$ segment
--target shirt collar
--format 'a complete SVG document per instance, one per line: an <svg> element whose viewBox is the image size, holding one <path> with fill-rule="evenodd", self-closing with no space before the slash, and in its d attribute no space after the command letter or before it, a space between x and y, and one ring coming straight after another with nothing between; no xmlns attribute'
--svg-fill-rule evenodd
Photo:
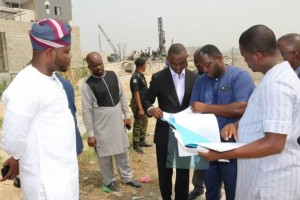
<svg viewBox="0 0 300 200"><path fill-rule="evenodd" d="M172 77L175 75L179 75L170 67L169 67ZM185 68L184 68L181 73L180 76L182 76L182 74L185 78Z"/></svg>

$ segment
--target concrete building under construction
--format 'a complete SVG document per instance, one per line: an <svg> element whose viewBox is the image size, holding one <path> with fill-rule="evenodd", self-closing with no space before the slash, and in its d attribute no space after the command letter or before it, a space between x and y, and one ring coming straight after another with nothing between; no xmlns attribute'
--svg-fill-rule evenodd
<svg viewBox="0 0 300 200"><path fill-rule="evenodd" d="M49 1L39 0L0 0L0 82L9 79L26 66L31 59L32 55L32 49L28 34L33 22L46 18L50 18L59 19L66 22L70 22L72 20L71 5L71 0L53 0ZM80 32L79 27L75 26L70 23L72 27L72 57L71 68L74 69L82 66L82 55L80 45Z"/></svg>

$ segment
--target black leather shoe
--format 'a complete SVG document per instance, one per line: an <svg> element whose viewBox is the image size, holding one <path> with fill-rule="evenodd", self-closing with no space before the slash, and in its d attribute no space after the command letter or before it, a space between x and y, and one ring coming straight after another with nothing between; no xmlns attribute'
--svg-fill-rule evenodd
<svg viewBox="0 0 300 200"><path fill-rule="evenodd" d="M149 144L145 141L139 143L140 147L151 147L152 145L153 144Z"/></svg>
<svg viewBox="0 0 300 200"><path fill-rule="evenodd" d="M197 192L193 190L194 191L191 191L188 197L188 200L194 200L199 196L205 193L204 192L204 191Z"/></svg>
<svg viewBox="0 0 300 200"><path fill-rule="evenodd" d="M140 188L142 186L141 183L138 182L133 179L131 181L126 183L128 185L132 186L133 187Z"/></svg>
<svg viewBox="0 0 300 200"><path fill-rule="evenodd" d="M117 184L113 181L114 182L112 182L108 185L105 186L110 190L114 192L116 192L120 191L120 190Z"/></svg>
<svg viewBox="0 0 300 200"><path fill-rule="evenodd" d="M139 143L140 147L150 147L153 145L148 143L145 141L145 138L140 138L140 142Z"/></svg>
<svg viewBox="0 0 300 200"><path fill-rule="evenodd" d="M139 142L133 142L133 147L134 151L138 152L136 153L141 153L142 155L143 151L143 150L140 145Z"/></svg>

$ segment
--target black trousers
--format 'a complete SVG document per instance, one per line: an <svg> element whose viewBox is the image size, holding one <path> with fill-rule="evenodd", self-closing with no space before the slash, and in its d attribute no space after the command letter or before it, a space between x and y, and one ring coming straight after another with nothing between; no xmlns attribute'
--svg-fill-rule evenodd
<svg viewBox="0 0 300 200"><path fill-rule="evenodd" d="M156 145L156 152L157 162L158 172L159 184L161 195L163 200L171 200L172 192L172 182L173 168L167 168L166 165L167 161L168 149L167 145ZM175 200L186 200L188 199L189 189L189 169L176 169L175 194Z"/></svg>

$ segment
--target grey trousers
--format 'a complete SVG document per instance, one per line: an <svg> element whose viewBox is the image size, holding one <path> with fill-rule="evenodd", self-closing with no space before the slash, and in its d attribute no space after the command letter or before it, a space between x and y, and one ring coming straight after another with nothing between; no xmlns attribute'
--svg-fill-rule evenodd
<svg viewBox="0 0 300 200"><path fill-rule="evenodd" d="M204 184L205 182L205 178L201 172L201 170L196 170L195 168L193 175L192 182L194 186L194 191L197 192L203 192L205 188Z"/></svg>
<svg viewBox="0 0 300 200"><path fill-rule="evenodd" d="M113 156L115 158L117 170L121 178L121 182L127 183L131 181L132 179L132 174L129 162L128 150L126 147L124 153L123 153L110 156L98 156L99 167L103 177L103 183L104 185L108 185L112 182L116 180L114 174L113 159L112 161Z"/></svg>

